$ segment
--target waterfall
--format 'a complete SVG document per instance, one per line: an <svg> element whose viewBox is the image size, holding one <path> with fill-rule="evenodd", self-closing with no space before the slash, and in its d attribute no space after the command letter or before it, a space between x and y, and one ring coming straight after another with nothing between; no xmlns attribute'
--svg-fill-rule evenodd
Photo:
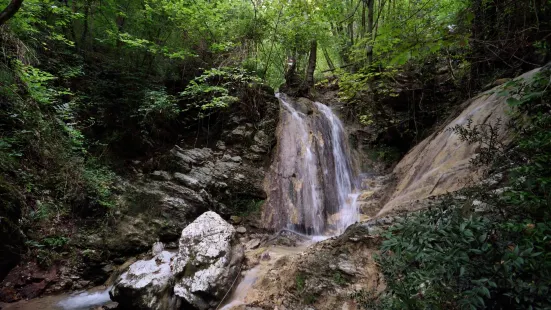
<svg viewBox="0 0 551 310"><path fill-rule="evenodd" d="M336 180L338 201L339 205L339 218L337 222L337 231L342 232L350 225L359 220L359 213L356 202L359 194L355 192L354 183L350 160L346 143L346 137L343 126L341 122L329 107L318 102L315 102L316 107L324 115L325 119L329 121L331 128L331 137L332 151Z"/></svg>
<svg viewBox="0 0 551 310"><path fill-rule="evenodd" d="M352 168L345 131L341 122L329 107L319 102L312 102L306 99L292 100L282 93L277 95L281 105L280 121L278 129L278 145L276 154L266 180L266 189L268 198L264 207L263 220L268 228L277 229L286 228L313 235L340 233L359 219L356 203L356 178Z"/></svg>

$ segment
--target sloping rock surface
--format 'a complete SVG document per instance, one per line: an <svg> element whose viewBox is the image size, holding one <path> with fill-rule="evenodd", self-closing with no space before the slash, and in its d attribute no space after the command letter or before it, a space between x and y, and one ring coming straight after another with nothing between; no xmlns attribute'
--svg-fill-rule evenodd
<svg viewBox="0 0 551 310"><path fill-rule="evenodd" d="M499 96L501 86L480 95L471 102L466 109L442 130L434 133L416 146L404 157L394 169L394 173L398 182L394 192L389 200L378 214L378 216L386 214L407 211L412 211L424 205L416 202L435 196L459 190L480 180L480 173L470 168L470 160L478 153L480 145L470 144L461 140L459 135L450 129L456 126L466 126L470 120L472 126L495 126L500 122L501 126L498 127L498 138L501 142L505 142L509 139L505 124L509 119L508 113L507 96ZM530 79L541 69L536 69L521 76L516 79Z"/></svg>

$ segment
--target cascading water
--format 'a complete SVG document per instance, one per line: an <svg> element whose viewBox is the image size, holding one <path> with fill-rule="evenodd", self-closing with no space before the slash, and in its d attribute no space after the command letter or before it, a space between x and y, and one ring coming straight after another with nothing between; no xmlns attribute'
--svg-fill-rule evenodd
<svg viewBox="0 0 551 310"><path fill-rule="evenodd" d="M346 136L341 122L329 107L319 102L314 103L306 99L293 101L283 94L278 94L282 109L280 123L278 129L278 149L266 181L268 198L264 208L263 219L269 228L276 229L286 228L313 235L340 233L359 219L356 203L356 184L348 149Z"/></svg>
<svg viewBox="0 0 551 310"><path fill-rule="evenodd" d="M345 144L347 142L343 126L341 122L329 107L318 102L314 102L317 108L331 124L331 135L332 153L334 157L334 161L339 209L339 217L337 223L337 232L343 232L349 226L359 220L359 212L356 202L359 195L355 190L352 170L347 148Z"/></svg>
<svg viewBox="0 0 551 310"><path fill-rule="evenodd" d="M294 125L292 128L296 129L290 132L286 131L287 136L283 138L290 138L295 141L297 147L297 153L299 161L296 166L300 172L301 180L296 180L294 185L301 189L300 196L297 200L301 204L303 209L306 205L309 208L308 212L304 212L304 216L303 221L305 226L311 229L314 234L320 234L324 226L324 218L321 212L319 195L318 191L320 188L318 180L318 174L317 163L312 148L312 141L306 125L303 119L307 116L303 113L299 112L295 109L285 100L281 99L281 104L290 112Z"/></svg>

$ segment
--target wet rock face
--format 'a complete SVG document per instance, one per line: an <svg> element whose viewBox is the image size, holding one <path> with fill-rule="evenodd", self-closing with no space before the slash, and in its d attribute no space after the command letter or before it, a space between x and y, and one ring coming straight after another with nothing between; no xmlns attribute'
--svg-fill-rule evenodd
<svg viewBox="0 0 551 310"><path fill-rule="evenodd" d="M338 120L330 108L322 104L313 102L305 98L294 99L280 93L281 111L277 134L278 139L277 146L270 169L265 179L265 186L268 197L263 209L262 219L266 228L277 230L287 227L310 234L320 234L328 229L340 230L355 221L344 216L334 226L326 220L333 214L344 213L354 205L353 198L349 195L356 190L356 177L349 154L349 148L342 123ZM357 212L347 212L355 215Z"/></svg>
<svg viewBox="0 0 551 310"><path fill-rule="evenodd" d="M470 160L477 154L479 145L466 142L461 140L460 136L450 129L456 126L465 126L472 120L472 126L493 126L498 129L498 140L504 143L509 139L505 124L510 119L507 112L508 106L506 102L507 96L498 96L499 88L480 95L471 102L464 111L446 126L446 128L433 134L413 148L398 164L393 171L399 181L391 198L378 215L414 210L423 205L415 202L434 196L456 191L480 181L480 175L470 167ZM529 79L540 69L536 69L523 75L517 79ZM501 126L495 127L500 122Z"/></svg>
<svg viewBox="0 0 551 310"><path fill-rule="evenodd" d="M238 275L244 253L242 246L238 244L235 229L214 212L207 212L183 230L178 254L172 265L173 271L178 279L174 288L174 294L185 299L190 304L196 308L202 310L214 308L229 290L232 282Z"/></svg>
<svg viewBox="0 0 551 310"><path fill-rule="evenodd" d="M232 283L239 274L244 255L242 246L238 244L235 228L213 212L206 212L199 217L182 231L178 252L174 253L162 251L149 260L141 260L134 263L119 277L110 293L111 298L119 303L119 307L123 309L146 309L161 310L184 309L197 309L201 310L214 309L230 288ZM154 250L159 250L159 244L155 244Z"/></svg>

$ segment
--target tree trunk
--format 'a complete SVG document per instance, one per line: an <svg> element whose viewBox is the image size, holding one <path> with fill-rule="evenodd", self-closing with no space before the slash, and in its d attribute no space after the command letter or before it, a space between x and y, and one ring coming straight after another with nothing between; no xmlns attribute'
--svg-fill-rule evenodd
<svg viewBox="0 0 551 310"><path fill-rule="evenodd" d="M364 38L366 33L367 26L366 25L366 1L362 1L362 6L361 23L361 33L362 31L361 37Z"/></svg>
<svg viewBox="0 0 551 310"><path fill-rule="evenodd" d="M89 19L90 5L91 4L87 3L84 8L84 12L83 29L81 37L81 44L82 52L85 53L87 39L89 28Z"/></svg>
<svg viewBox="0 0 551 310"><path fill-rule="evenodd" d="M23 0L12 0L8 6L1 12L0 13L0 26L2 25L15 15L20 8L23 2Z"/></svg>
<svg viewBox="0 0 551 310"><path fill-rule="evenodd" d="M334 71L335 69L334 63L332 61L328 52L326 48L324 46L323 50L324 56L329 67L330 71Z"/></svg>
<svg viewBox="0 0 551 310"><path fill-rule="evenodd" d="M374 18L374 4L375 0L367 0L368 12L367 34L367 36L370 41L367 46L367 60L369 65L371 65L373 61L373 46L371 40L373 40Z"/></svg>
<svg viewBox="0 0 551 310"><path fill-rule="evenodd" d="M285 74L286 85L289 87L293 87L296 86L297 79L296 78L297 58L295 53L294 52L290 54L289 54L287 58L287 60Z"/></svg>
<svg viewBox="0 0 551 310"><path fill-rule="evenodd" d="M316 67L317 49L317 41L314 39L311 43L309 60L306 75L306 80L307 84L310 88L314 86L314 72Z"/></svg>

